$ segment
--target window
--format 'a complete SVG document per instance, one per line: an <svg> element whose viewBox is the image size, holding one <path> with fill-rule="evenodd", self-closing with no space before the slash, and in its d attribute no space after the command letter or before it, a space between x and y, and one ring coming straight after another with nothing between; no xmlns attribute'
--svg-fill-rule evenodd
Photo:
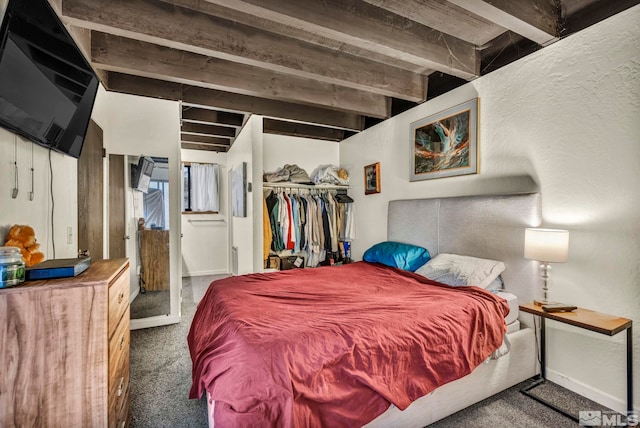
<svg viewBox="0 0 640 428"><path fill-rule="evenodd" d="M165 181L152 180L150 182L148 192L144 196L144 210L145 224L151 228L164 230L168 228L168 214L169 204L165 202L168 201L169 183Z"/></svg>
<svg viewBox="0 0 640 428"><path fill-rule="evenodd" d="M150 229L167 230L169 227L169 176L168 159L164 158L153 158L155 163L153 169L147 192L144 196L143 201L145 226Z"/></svg>
<svg viewBox="0 0 640 428"><path fill-rule="evenodd" d="M219 164L183 163L183 212L202 212L215 213L219 212Z"/></svg>

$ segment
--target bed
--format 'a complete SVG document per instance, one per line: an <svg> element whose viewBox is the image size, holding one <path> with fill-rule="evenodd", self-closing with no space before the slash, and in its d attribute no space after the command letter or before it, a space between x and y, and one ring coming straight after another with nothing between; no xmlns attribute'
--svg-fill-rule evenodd
<svg viewBox="0 0 640 428"><path fill-rule="evenodd" d="M535 338L527 318L513 319L518 299L528 302L533 292L536 265L522 257L524 228L540 224L540 198L538 194L511 195L395 201L389 202L388 239L426 247L433 257L443 252L503 260L507 267L502 276L508 293L502 296L474 287L450 287L435 283L417 274L362 261L352 265L237 277L213 283L199 306L189 334L194 379L191 398L207 395L210 426L366 426L370 427L425 426L536 374ZM490 358L506 338L511 351L497 359ZM439 324L452 317L457 325L466 325L463 332ZM394 329L411 319L408 333ZM337 289L348 290L340 298L328 292ZM337 330L342 334L336 341L330 336ZM326 309L310 309L320 301ZM453 356L443 354L445 348L454 350ZM349 322L338 323L329 314ZM284 335L294 339L282 345ZM384 303L372 300L379 293ZM388 324L389 331L377 327ZM383 311L388 318L378 318Z"/></svg>

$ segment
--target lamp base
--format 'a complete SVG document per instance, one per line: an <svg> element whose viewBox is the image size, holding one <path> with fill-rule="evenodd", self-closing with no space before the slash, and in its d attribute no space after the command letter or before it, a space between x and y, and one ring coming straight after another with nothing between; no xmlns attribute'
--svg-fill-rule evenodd
<svg viewBox="0 0 640 428"><path fill-rule="evenodd" d="M534 305L537 306L549 305L554 304L558 304L558 302L541 299L539 300L534 300Z"/></svg>

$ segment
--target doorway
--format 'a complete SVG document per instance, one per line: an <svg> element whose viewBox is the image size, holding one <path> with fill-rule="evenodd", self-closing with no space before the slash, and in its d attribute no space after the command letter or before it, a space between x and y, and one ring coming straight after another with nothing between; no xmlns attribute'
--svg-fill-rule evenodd
<svg viewBox="0 0 640 428"><path fill-rule="evenodd" d="M78 229L78 255L86 255L91 257L93 261L103 259L103 246L104 242L103 235L104 231L103 222L103 130L91 119L85 138L81 155L77 163Z"/></svg>

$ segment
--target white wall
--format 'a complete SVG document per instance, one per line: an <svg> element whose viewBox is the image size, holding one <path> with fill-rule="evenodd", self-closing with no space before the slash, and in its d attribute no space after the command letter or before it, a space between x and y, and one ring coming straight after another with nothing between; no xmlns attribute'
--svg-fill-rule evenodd
<svg viewBox="0 0 640 428"><path fill-rule="evenodd" d="M251 130L252 134L253 156L253 162L247 166L252 171L248 177L248 183L251 183L252 191L248 196L252 201L253 239L253 272L262 272L264 267L263 250L263 244L264 240L263 231L263 197L262 182L264 150L263 118L260 116L250 118L253 120Z"/></svg>
<svg viewBox="0 0 640 428"><path fill-rule="evenodd" d="M262 116L252 115L244 126L227 154L227 172L244 162L247 162L247 182L252 183L253 191L247 195L247 218L230 216L232 232L232 245L238 247L238 273L242 274L262 271L262 204L261 199L262 187L261 182L263 149ZM227 183L228 189L231 183Z"/></svg>
<svg viewBox="0 0 640 428"><path fill-rule="evenodd" d="M637 187L640 182L640 23L640 5L624 12L496 71L345 140L340 146L341 161L351 174L356 207L358 238L353 244L354 258L359 258L367 247L386 238L386 215L388 200L530 190L529 183L521 177L531 176L538 184L543 203L543 226L570 229L570 256L568 264L554 264L550 292L552 299L640 321L640 245L640 202ZM550 323L548 327L548 377L619 411L626 408L625 334L612 338ZM468 100L480 97L480 175L409 182L410 154L410 123ZM381 194L363 196L362 166L381 161ZM634 365L640 368L640 334L635 329ZM635 370L635 408L640 401L640 370Z"/></svg>
<svg viewBox="0 0 640 428"><path fill-rule="evenodd" d="M304 169L309 175L320 165L324 165L328 164L339 165L340 154L339 153L339 143L328 141L315 140L306 138L268 134L263 135L263 168L265 172L272 172L286 164L295 164Z"/></svg>
<svg viewBox="0 0 640 428"><path fill-rule="evenodd" d="M227 154L205 151L182 149L181 154L183 162L215 163L220 166L219 176L220 180L219 185L220 209L219 214L182 214L182 256L183 276L191 276L221 274L229 272L228 260L229 256L228 231L229 216L227 198Z"/></svg>
<svg viewBox="0 0 640 428"><path fill-rule="evenodd" d="M4 244L7 233L14 224L29 225L34 229L40 248L46 259L77 257L77 159L55 152L24 139L0 127L0 247ZM11 199L11 190L14 186L14 138L17 138L18 185L19 191L16 199ZM28 195L31 190L31 162L33 148L33 169L34 198L31 202ZM67 244L67 227L72 229L71 243ZM53 202L51 198L51 177L53 177ZM51 164L53 175L50 174L49 155L51 155ZM53 214L53 230L51 224ZM55 242L55 258L53 250Z"/></svg>

